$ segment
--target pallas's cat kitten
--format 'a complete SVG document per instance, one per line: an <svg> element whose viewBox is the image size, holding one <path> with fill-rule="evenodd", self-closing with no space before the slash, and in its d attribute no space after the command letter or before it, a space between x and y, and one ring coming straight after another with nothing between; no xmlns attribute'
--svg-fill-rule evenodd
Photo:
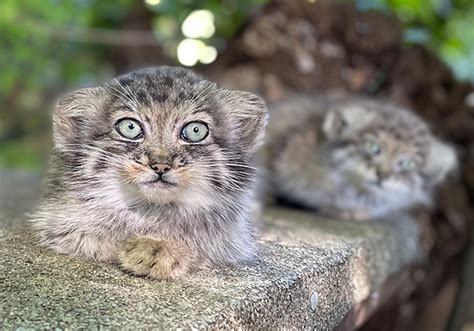
<svg viewBox="0 0 474 331"><path fill-rule="evenodd" d="M185 69L169 67L157 67L134 72L119 77L102 86L82 89L60 101L54 114L54 146L47 180L48 188L43 200L31 221L43 244L59 252L106 262L119 261L122 267L134 274L160 279L175 278L200 267L244 263L255 256L255 245L249 209L255 170L250 164L254 153L262 142L266 116L266 106L260 98L250 93L222 88Z"/></svg>
<svg viewBox="0 0 474 331"><path fill-rule="evenodd" d="M351 97L325 98L318 96L296 95L270 108L270 122L267 133L267 160L269 175L272 179L272 191L287 201L334 216L351 219L379 218L390 213L403 210L418 204L429 204L433 189L456 165L456 157L454 149L435 138L423 121L408 110L379 101Z"/></svg>

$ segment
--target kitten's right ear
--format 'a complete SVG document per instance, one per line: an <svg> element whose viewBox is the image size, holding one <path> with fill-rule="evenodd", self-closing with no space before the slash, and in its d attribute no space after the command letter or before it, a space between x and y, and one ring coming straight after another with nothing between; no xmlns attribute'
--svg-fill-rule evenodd
<svg viewBox="0 0 474 331"><path fill-rule="evenodd" d="M341 133L343 129L347 124L345 120L342 116L337 110L332 109L327 112L324 118L322 129L327 138L332 139L338 137Z"/></svg>
<svg viewBox="0 0 474 331"><path fill-rule="evenodd" d="M253 93L236 90L225 90L224 88L225 98L234 117L237 121L237 131L239 136L239 140L249 153L252 154L263 144L264 131L268 120L267 106L263 99Z"/></svg>
<svg viewBox="0 0 474 331"><path fill-rule="evenodd" d="M440 183L446 178L448 174L456 170L458 166L458 162L456 152L454 148L434 138L431 143L429 151L428 158L423 171L430 185L435 185Z"/></svg>
<svg viewBox="0 0 474 331"><path fill-rule="evenodd" d="M76 139L79 135L84 126L95 118L95 114L101 103L102 88L96 87L94 88L87 88L81 89L59 100L53 116L53 139L55 147L63 147Z"/></svg>
<svg viewBox="0 0 474 331"><path fill-rule="evenodd" d="M323 132L329 140L330 139L341 138L346 137L358 130L368 125L372 119L374 114L368 110L362 107L353 105L348 105L338 109L332 109L327 112L324 118L322 128Z"/></svg>

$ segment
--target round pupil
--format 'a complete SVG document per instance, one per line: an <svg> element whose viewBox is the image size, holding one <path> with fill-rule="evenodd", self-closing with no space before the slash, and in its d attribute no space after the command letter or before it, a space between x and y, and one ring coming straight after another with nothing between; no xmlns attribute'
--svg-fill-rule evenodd
<svg viewBox="0 0 474 331"><path fill-rule="evenodd" d="M135 128L134 124L132 123L131 122L128 126L129 129L132 130Z"/></svg>
<svg viewBox="0 0 474 331"><path fill-rule="evenodd" d="M196 125L193 129L194 134L195 133L198 133L199 131L199 129Z"/></svg>

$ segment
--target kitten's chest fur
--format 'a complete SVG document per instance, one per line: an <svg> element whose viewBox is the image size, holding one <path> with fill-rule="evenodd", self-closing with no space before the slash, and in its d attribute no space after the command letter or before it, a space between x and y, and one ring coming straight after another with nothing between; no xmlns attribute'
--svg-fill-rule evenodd
<svg viewBox="0 0 474 331"><path fill-rule="evenodd" d="M104 236L113 232L109 231L114 228L125 237L159 233L165 236L174 237L182 237L182 234L193 234L188 232L202 230L210 232L214 230L219 231L221 226L238 219L240 215L236 212L226 203L219 203L209 204L202 208L194 207L184 203L174 203L158 205L141 200L135 200L134 192L122 193L117 193L115 188L108 191L105 184L100 195L96 190L90 190L91 199L88 199L87 189L79 193L71 192L69 198L60 200L67 200L66 206L77 212L77 216L70 222L76 222L82 227L86 224L90 225L92 234L104 230ZM243 203L242 200L235 203Z"/></svg>
<svg viewBox="0 0 474 331"><path fill-rule="evenodd" d="M89 245L98 251L89 254L99 260L109 261L115 259L117 250L120 244L129 238L138 237L159 237L184 243L191 248L201 256L203 263L215 264L226 263L236 263L242 259L249 257L242 255L251 252L247 248L255 246L251 224L249 217L245 212L240 213L234 208L224 205L209 206L205 209L186 209L186 206L172 205L154 206L150 204L130 205L126 203L111 205L102 200L99 205L93 201L84 201L71 196L63 196L59 199L49 197L49 203L43 205L37 216L40 227L43 222L55 222L58 226L49 230L48 235L49 244L65 253L72 254L62 249L66 242L79 242L83 245L87 245L87 239L107 246L106 250L99 244ZM53 207L55 212L52 217Z"/></svg>

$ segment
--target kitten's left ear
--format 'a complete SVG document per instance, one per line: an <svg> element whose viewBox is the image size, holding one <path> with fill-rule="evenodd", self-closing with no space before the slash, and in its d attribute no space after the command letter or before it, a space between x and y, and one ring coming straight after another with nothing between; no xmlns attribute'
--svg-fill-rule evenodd
<svg viewBox="0 0 474 331"><path fill-rule="evenodd" d="M428 179L431 185L435 185L443 181L449 173L453 171L457 168L458 164L457 156L454 148L434 138L431 143L431 144L427 161L423 170L423 172Z"/></svg>
<svg viewBox="0 0 474 331"><path fill-rule="evenodd" d="M226 100L234 117L237 119L237 124L239 132L239 139L249 153L254 153L263 143L264 132L268 119L267 107L263 99L253 93L235 90L226 90L226 94L229 96Z"/></svg>
<svg viewBox="0 0 474 331"><path fill-rule="evenodd" d="M336 109L332 109L328 110L324 117L322 128L323 132L327 138L331 139L342 138L352 135L355 132L367 126L372 120L374 116L374 113L363 107L356 105L345 105Z"/></svg>
<svg viewBox="0 0 474 331"><path fill-rule="evenodd" d="M75 140L79 136L84 134L88 123L94 124L96 116L94 116L102 102L102 89L98 87L92 88L83 88L59 100L53 116L53 140L56 147L63 147Z"/></svg>

